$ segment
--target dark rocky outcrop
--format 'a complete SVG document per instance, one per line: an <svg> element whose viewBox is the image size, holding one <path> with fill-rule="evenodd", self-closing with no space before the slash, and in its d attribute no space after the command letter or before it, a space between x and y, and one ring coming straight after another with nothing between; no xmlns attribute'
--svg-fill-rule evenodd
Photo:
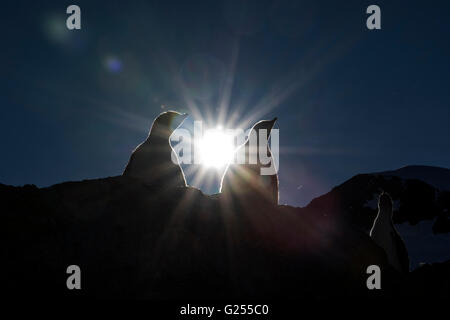
<svg viewBox="0 0 450 320"><path fill-rule="evenodd" d="M352 297L364 298L421 295L429 272L423 268L417 281L397 273L387 264L384 252L362 231L334 216L311 210L251 201L240 204L225 202L219 195L206 196L198 190L190 187L172 189L162 193L131 178L113 177L103 179L64 183L41 189L34 186L15 187L0 185L2 250L1 257L6 277L2 281L2 287L10 296L104 298L147 298L155 300L192 299L220 300L226 298L255 298L292 300L302 298L317 300L332 298L345 299ZM366 267L372 264L380 265L382 272L383 290L370 292L366 287ZM66 267L73 264L80 265L82 272L82 291L69 291L66 287ZM450 293L448 284L435 293L441 295Z"/></svg>
<svg viewBox="0 0 450 320"><path fill-rule="evenodd" d="M343 219L367 232L371 228L373 221L377 214L377 203L378 195L383 191L389 192L394 201L394 213L393 220L395 224L407 223L415 225L424 220L434 220L433 233L450 233L450 190L436 188L435 185L442 187L448 183L448 188L450 188L449 170L444 168L417 166L411 166L394 171L369 174L360 174L355 176L323 195L312 200L306 208L323 214L332 215L337 219ZM438 179L440 173L442 178Z"/></svg>

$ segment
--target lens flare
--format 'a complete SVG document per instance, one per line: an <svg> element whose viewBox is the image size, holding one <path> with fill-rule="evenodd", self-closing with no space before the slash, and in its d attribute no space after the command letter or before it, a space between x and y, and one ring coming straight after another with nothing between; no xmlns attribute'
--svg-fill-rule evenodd
<svg viewBox="0 0 450 320"><path fill-rule="evenodd" d="M106 58L104 63L107 70L112 73L117 73L121 71L122 69L122 61L117 58L113 56L110 56Z"/></svg>

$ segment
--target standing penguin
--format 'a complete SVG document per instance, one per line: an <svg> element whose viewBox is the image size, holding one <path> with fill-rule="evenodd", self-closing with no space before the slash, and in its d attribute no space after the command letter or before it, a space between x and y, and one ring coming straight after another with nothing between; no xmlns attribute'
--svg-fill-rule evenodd
<svg viewBox="0 0 450 320"><path fill-rule="evenodd" d="M392 220L393 212L393 204L390 195L384 192L380 195L378 204L379 210L378 214L370 231L370 235L375 243L385 250L389 263L400 272L407 273L409 272L409 259L406 247L401 237L396 230Z"/></svg>
<svg viewBox="0 0 450 320"><path fill-rule="evenodd" d="M171 127L173 120L178 117L182 117L181 123L187 116L187 114L183 114L173 111L168 111L160 114L153 122L147 139L143 142L134 150L124 171L123 176L133 177L141 180L147 184L164 188L173 187L186 186L185 178L182 170L178 162L174 163L171 155L173 150L170 144L169 139L174 130Z"/></svg>
<svg viewBox="0 0 450 320"><path fill-rule="evenodd" d="M249 137L245 143L237 149L237 152L245 152L245 164L235 163L229 164L224 173L222 178L220 191L224 197L230 196L243 202L250 202L256 200L268 201L270 204L278 205L278 177L268 144L268 140L272 129L277 119L276 117L272 120L264 120L260 121L253 126L249 133ZM260 157L265 151L268 159L270 163L263 163ZM267 175L262 174L261 169L267 169L270 167L273 174ZM260 137L260 130L266 130L267 135ZM261 148L266 148L266 150L261 150ZM260 141L261 138L266 141Z"/></svg>

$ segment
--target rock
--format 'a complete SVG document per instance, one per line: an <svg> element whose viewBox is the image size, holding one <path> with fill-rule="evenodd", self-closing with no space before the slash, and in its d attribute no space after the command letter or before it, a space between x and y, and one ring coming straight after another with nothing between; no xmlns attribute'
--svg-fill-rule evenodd
<svg viewBox="0 0 450 320"><path fill-rule="evenodd" d="M7 269L3 286L11 296L36 295L42 297L131 298L148 298L156 300L190 299L206 299L210 300L240 298L290 299L309 298L314 299L376 296L381 294L366 289L366 268L373 263L381 267L383 275L383 297L399 295L409 285L408 279L398 274L388 265L384 252L364 232L345 222L309 209L254 203L239 205L228 203L218 195L207 196L197 189L189 187L174 188L164 192L127 177L112 177L103 179L64 183L41 189L32 186L14 187L0 185L0 200L3 205L1 231L3 241L2 260ZM80 266L82 275L82 291L66 289L66 267L74 264Z"/></svg>

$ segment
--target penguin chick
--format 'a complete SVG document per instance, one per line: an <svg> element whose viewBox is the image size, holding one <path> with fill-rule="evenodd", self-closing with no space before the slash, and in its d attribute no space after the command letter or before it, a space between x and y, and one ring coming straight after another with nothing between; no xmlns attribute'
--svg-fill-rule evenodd
<svg viewBox="0 0 450 320"><path fill-rule="evenodd" d="M184 174L178 162L178 159L175 154L176 164L172 160L172 154L173 150L170 144L169 139L175 129L170 128L174 119L179 117L182 118L180 125L188 115L182 114L175 111L168 111L160 114L153 122L147 139L138 146L134 150L124 171L123 176L133 177L139 179L147 184L164 188L186 186L186 182Z"/></svg>
<svg viewBox="0 0 450 320"><path fill-rule="evenodd" d="M386 193L382 193L379 198L378 207L379 209L378 214L370 231L370 235L375 243L385 250L389 263L400 272L407 273L409 272L409 259L407 249L401 237L398 233L392 221L393 211L393 203L390 195Z"/></svg>
<svg viewBox="0 0 450 320"><path fill-rule="evenodd" d="M231 196L245 202L256 199L270 202L276 206L278 203L278 180L277 171L275 168L268 143L271 131L277 119L276 117L272 120L262 120L255 124L250 131L247 141L237 149L237 153L245 151L245 164L234 163L228 165L222 177L220 192L226 197ZM265 137L260 137L260 130L264 130L268 133ZM268 162L261 159L261 155L266 152ZM269 170L274 174L262 174L264 169ZM260 148L267 148L262 152ZM266 139L262 142L260 138Z"/></svg>

